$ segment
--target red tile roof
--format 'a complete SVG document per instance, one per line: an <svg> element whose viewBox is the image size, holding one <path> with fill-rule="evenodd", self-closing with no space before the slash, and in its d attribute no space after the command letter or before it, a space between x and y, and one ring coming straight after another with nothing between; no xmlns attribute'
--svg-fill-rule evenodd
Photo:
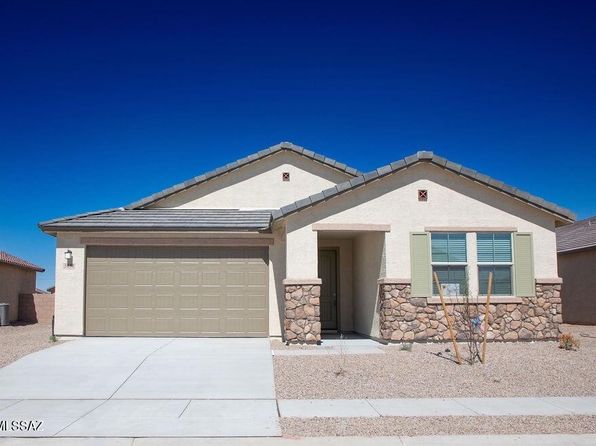
<svg viewBox="0 0 596 446"><path fill-rule="evenodd" d="M0 264L4 263L10 265L25 269L41 272L45 271L45 269L29 262L3 251L0 251Z"/></svg>

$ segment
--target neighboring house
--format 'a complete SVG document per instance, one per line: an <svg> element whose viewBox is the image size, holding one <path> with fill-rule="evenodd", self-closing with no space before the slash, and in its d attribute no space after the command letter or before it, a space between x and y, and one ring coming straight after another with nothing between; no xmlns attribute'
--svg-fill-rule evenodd
<svg viewBox="0 0 596 446"><path fill-rule="evenodd" d="M9 321L17 320L19 315L19 294L31 294L36 292L36 272L44 272L44 269L27 261L6 252L0 250L0 303L7 303L10 305L9 310Z"/></svg>
<svg viewBox="0 0 596 446"><path fill-rule="evenodd" d="M563 321L567 323L588 324L596 324L596 216L557 229L558 266L560 275L565 283L562 294L563 304Z"/></svg>
<svg viewBox="0 0 596 446"><path fill-rule="evenodd" d="M557 271L555 227L573 222L572 212L428 152L419 152L366 174L291 143L282 143L123 207L39 223L43 231L57 237L56 264L56 335L126 336L282 336L289 341L320 341L322 331L353 331L370 337L397 340L446 340L446 321L430 277L435 270L450 291L469 291L475 303L485 302L488 272L494 272L495 280L491 309L491 337L498 340L551 338L558 336L558 324L561 320L560 281Z"/></svg>

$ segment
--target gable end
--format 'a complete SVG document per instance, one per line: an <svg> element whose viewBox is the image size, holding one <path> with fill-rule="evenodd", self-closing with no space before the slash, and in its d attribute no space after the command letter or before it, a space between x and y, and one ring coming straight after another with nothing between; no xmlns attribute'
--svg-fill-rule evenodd
<svg viewBox="0 0 596 446"><path fill-rule="evenodd" d="M353 177L357 177L363 174L356 169L348 166L333 159L324 156L289 142L283 142L253 154L181 183L168 188L125 206L125 209L142 209L156 202L164 199L174 194L185 190L225 174L229 173L249 164L253 163L267 157L283 151L288 151L308 158L325 166L346 174Z"/></svg>

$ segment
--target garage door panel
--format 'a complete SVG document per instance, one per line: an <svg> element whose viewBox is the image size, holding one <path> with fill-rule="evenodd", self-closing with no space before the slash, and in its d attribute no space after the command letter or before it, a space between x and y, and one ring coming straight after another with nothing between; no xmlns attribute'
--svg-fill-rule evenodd
<svg viewBox="0 0 596 446"><path fill-rule="evenodd" d="M201 274L201 285L208 286L221 286L221 276L220 271L214 268L212 271L206 270L202 270L200 276ZM204 268L205 265L201 265L201 268Z"/></svg>
<svg viewBox="0 0 596 446"><path fill-rule="evenodd" d="M246 284L250 286L266 286L268 283L268 272L261 272L249 271L247 273Z"/></svg>
<svg viewBox="0 0 596 446"><path fill-rule="evenodd" d="M263 293L262 294L248 295L246 298L246 308L249 309L255 309L259 311L267 306L267 299Z"/></svg>
<svg viewBox="0 0 596 446"><path fill-rule="evenodd" d="M203 317L200 319L201 327L201 332L207 335L213 335L217 334L217 335L221 334L223 330L221 326L223 322L221 318L217 317L209 318L211 317Z"/></svg>
<svg viewBox="0 0 596 446"><path fill-rule="evenodd" d="M257 315L257 317L249 317L245 320L247 320L247 329L248 333L255 334L260 332L264 323L266 323L266 318L261 317Z"/></svg>
<svg viewBox="0 0 596 446"><path fill-rule="evenodd" d="M169 309L173 308L176 304L177 299L174 295L169 293L167 294L161 294L164 291L160 290L160 294L156 295L153 299L153 307L156 309Z"/></svg>
<svg viewBox="0 0 596 446"><path fill-rule="evenodd" d="M267 248L175 247L103 247L88 246L87 254L86 334L98 336L267 336L268 326L268 281Z"/></svg>
<svg viewBox="0 0 596 446"><path fill-rule="evenodd" d="M143 270L135 269L133 273L134 274L133 283L137 286L142 286L145 284L149 284L153 282L153 272L152 270L148 268L149 269Z"/></svg>
<svg viewBox="0 0 596 446"><path fill-rule="evenodd" d="M152 308L154 304L152 295L144 294L139 294L135 292L130 299L126 299L126 301L131 301L132 305L127 304L127 309L128 307L137 308Z"/></svg>
<svg viewBox="0 0 596 446"><path fill-rule="evenodd" d="M114 294L108 294L105 300L107 303L107 308L111 310L120 309L127 310L130 306L131 300L128 295Z"/></svg>
<svg viewBox="0 0 596 446"><path fill-rule="evenodd" d="M175 279L174 271L160 270L155 272L154 281L155 285L168 285L172 286L176 284ZM159 268L161 267L158 263L155 267Z"/></svg>
<svg viewBox="0 0 596 446"><path fill-rule="evenodd" d="M107 325L108 319L103 315L99 312L98 317L87 318L87 329L100 332L106 332L108 329Z"/></svg>
<svg viewBox="0 0 596 446"><path fill-rule="evenodd" d="M198 309L200 304L200 299L198 295L188 295L184 294L180 296L179 301L179 308L182 310L191 310Z"/></svg>
<svg viewBox="0 0 596 446"><path fill-rule="evenodd" d="M236 310L238 309L243 310L246 305L246 299L244 295L232 295L228 294L225 298L225 307L230 311Z"/></svg>
<svg viewBox="0 0 596 446"><path fill-rule="evenodd" d="M107 295L102 292L97 292L89 291L87 294L88 303L86 308L99 309L103 309L108 307L108 300Z"/></svg>
<svg viewBox="0 0 596 446"><path fill-rule="evenodd" d="M128 315L123 315L125 316L120 317L110 314L110 316L107 320L107 330L110 332L126 333L129 329L129 320Z"/></svg>
<svg viewBox="0 0 596 446"><path fill-rule="evenodd" d="M182 286L189 286L193 287L201 284L201 276L198 270L198 265L196 265L194 270L190 271L186 269L188 266L184 264L184 270L180 271L179 276L180 278L178 283Z"/></svg>

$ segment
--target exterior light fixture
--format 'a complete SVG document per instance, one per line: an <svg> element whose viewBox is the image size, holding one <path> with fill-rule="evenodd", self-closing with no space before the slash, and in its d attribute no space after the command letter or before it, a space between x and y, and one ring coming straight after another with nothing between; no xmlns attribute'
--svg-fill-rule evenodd
<svg viewBox="0 0 596 446"><path fill-rule="evenodd" d="M66 266L71 267L73 266L73 254L71 250L70 249L66 251L65 252Z"/></svg>

